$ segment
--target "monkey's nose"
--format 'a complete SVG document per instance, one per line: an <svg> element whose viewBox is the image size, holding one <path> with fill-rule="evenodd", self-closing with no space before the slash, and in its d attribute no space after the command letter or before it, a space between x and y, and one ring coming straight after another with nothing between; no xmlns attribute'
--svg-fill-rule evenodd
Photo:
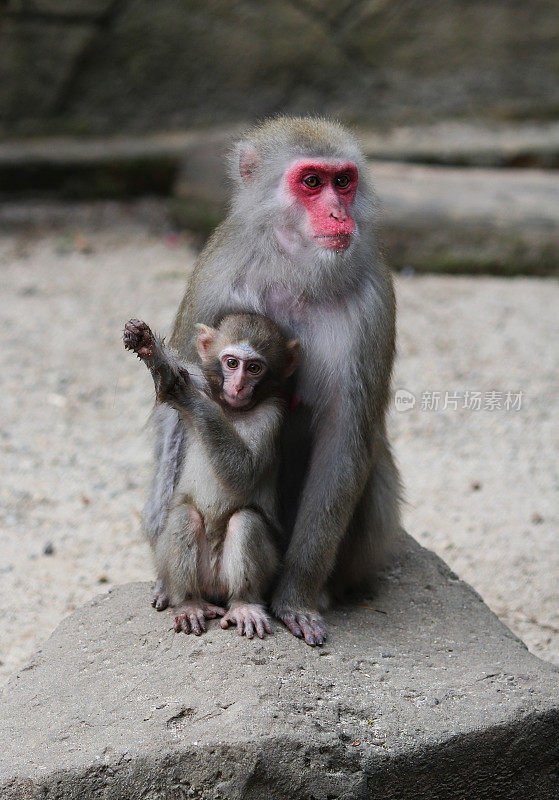
<svg viewBox="0 0 559 800"><path fill-rule="evenodd" d="M339 207L332 210L330 216L338 221L342 222L347 220L347 213L343 207Z"/></svg>

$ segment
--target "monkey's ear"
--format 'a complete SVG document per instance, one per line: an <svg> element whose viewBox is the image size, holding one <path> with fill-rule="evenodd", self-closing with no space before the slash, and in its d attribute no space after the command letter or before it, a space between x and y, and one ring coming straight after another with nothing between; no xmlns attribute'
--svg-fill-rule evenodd
<svg viewBox="0 0 559 800"><path fill-rule="evenodd" d="M215 340L216 334L217 333L215 329L205 325L197 323L195 327L197 328L198 332L196 343L196 347L199 355L203 363L205 363L209 360L210 352Z"/></svg>
<svg viewBox="0 0 559 800"><path fill-rule="evenodd" d="M297 340L291 340L287 342L286 348L287 352L286 366L284 372L284 378L290 377L295 371L299 364L300 346L300 342Z"/></svg>
<svg viewBox="0 0 559 800"><path fill-rule="evenodd" d="M245 184L250 183L254 177L254 173L259 162L259 157L255 148L250 144L242 142L239 146L239 172Z"/></svg>

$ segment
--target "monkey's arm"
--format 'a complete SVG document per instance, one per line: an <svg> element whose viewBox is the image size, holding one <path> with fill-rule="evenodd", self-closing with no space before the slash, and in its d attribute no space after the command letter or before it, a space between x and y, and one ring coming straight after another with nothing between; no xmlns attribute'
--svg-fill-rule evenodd
<svg viewBox="0 0 559 800"><path fill-rule="evenodd" d="M181 361L176 353L165 345L164 340L152 332L148 325L143 321L132 319L125 324L123 338L125 348L136 353L139 359L145 363L153 376L158 402L166 402L168 397L175 395L180 391L182 383L186 386L192 382L198 389L202 388L203 383L197 376L191 375L188 371L186 362Z"/></svg>
<svg viewBox="0 0 559 800"><path fill-rule="evenodd" d="M252 426L250 439L246 441L237 432L218 403L192 386L188 400L174 406L182 417L183 413L196 427L213 468L219 478L237 494L245 495L251 492L266 470L271 468L277 448L277 441L280 424L280 411L272 406L263 419L255 420Z"/></svg>

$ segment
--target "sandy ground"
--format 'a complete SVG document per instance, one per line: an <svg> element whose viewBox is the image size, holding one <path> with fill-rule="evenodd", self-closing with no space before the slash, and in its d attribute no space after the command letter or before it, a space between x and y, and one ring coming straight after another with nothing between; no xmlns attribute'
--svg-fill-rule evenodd
<svg viewBox="0 0 559 800"><path fill-rule="evenodd" d="M130 316L143 317L164 333L170 323L195 253L190 237L170 232L160 205L146 202L132 206L108 205L62 209L55 227L44 221L32 229L22 225L18 207L5 208L0 215L0 271L2 283L2 412L0 422L2 466L0 525L0 682L17 669L63 617L89 598L120 582L152 578L150 559L138 525L149 471L150 452L144 427L153 397L150 376L121 346L122 323ZM559 284L552 280L439 277L400 277L397 284L399 303L399 350L394 387L412 392L416 406L398 412L393 402L390 426L407 493L405 526L420 542L436 551L483 596L489 605L538 655L559 664L559 581L558 508L559 468L557 354L559 350ZM522 392L520 409L505 409L507 391ZM440 409L425 409L432 391L441 391ZM482 409L462 408L477 397L464 392L481 391ZM503 407L488 410L492 396Z"/></svg>

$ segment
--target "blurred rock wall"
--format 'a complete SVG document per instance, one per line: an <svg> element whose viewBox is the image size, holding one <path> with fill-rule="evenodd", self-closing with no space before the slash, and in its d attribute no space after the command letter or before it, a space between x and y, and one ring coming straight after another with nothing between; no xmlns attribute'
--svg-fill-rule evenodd
<svg viewBox="0 0 559 800"><path fill-rule="evenodd" d="M385 125L460 117L493 119L554 118L559 113L559 4L552 0L313 0L0 0L0 134L65 132L89 134L187 127L284 112L320 112L354 121Z"/></svg>

